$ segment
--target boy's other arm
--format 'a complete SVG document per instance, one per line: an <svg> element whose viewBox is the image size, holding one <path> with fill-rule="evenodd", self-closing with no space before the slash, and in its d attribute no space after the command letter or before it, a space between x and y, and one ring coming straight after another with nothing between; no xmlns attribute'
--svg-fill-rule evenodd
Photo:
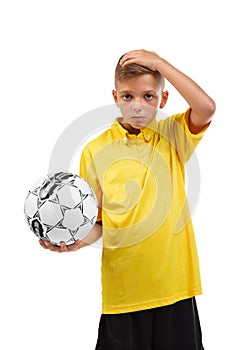
<svg viewBox="0 0 249 350"><path fill-rule="evenodd" d="M60 253L65 252L70 252L75 251L86 246L90 245L95 242L101 237L102 233L102 225L98 223L96 223L87 235L82 240L78 240L73 244L67 246L64 242L61 242L60 246L56 246L52 244L49 242L45 242L41 240L39 240L40 245L44 248L56 252Z"/></svg>
<svg viewBox="0 0 249 350"><path fill-rule="evenodd" d="M121 65L136 63L147 67L150 69L159 71L177 90L183 97L189 105L191 109L189 121L189 127L191 132L195 134L199 132L208 124L209 124L216 108L215 103L192 79L180 71L154 52L143 50L136 50L128 53L123 56L120 62Z"/></svg>

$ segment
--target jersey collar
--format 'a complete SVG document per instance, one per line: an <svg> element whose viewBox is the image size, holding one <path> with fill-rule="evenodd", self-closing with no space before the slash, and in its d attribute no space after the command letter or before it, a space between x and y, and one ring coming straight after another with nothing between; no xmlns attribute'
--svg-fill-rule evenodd
<svg viewBox="0 0 249 350"><path fill-rule="evenodd" d="M141 139L141 135L145 141L149 142L153 136L157 131L158 123L156 119L154 118L146 127L142 128L140 133L136 136ZM122 126L119 121L120 119L121 118L116 118L114 124L113 122L112 128L115 134L119 138L123 139L128 138L133 138L134 136L129 134L129 132L124 128Z"/></svg>

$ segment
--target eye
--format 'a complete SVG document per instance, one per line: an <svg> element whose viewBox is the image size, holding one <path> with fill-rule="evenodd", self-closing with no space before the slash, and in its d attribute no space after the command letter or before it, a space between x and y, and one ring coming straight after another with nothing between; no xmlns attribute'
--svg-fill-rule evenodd
<svg viewBox="0 0 249 350"><path fill-rule="evenodd" d="M128 101L132 99L132 96L130 94L126 94L122 96L123 100Z"/></svg>
<svg viewBox="0 0 249 350"><path fill-rule="evenodd" d="M153 97L153 95L149 94L145 94L144 97L146 100L151 100Z"/></svg>

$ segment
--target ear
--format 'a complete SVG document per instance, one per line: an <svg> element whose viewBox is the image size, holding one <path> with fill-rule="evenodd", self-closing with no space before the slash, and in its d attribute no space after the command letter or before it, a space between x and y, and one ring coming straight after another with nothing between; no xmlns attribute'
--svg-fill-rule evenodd
<svg viewBox="0 0 249 350"><path fill-rule="evenodd" d="M118 106L117 99L117 91L116 90L112 90L112 94L114 99L115 104L117 104Z"/></svg>
<svg viewBox="0 0 249 350"><path fill-rule="evenodd" d="M165 92L162 92L161 102L160 103L159 108L163 108L166 104L168 99L168 95L169 95L168 91L163 91Z"/></svg>

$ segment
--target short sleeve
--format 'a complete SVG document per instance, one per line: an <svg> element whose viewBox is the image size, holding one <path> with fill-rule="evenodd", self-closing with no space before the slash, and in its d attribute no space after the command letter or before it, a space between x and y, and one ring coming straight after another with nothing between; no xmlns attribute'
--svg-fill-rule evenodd
<svg viewBox="0 0 249 350"><path fill-rule="evenodd" d="M191 109L192 108L188 108L188 109L185 113L181 114L180 115L179 121L181 124L181 122L183 123L183 127L186 133L191 140L195 147L196 147L202 138L209 125L208 123L199 133L195 134L191 133L190 129L189 128L189 120Z"/></svg>
<svg viewBox="0 0 249 350"><path fill-rule="evenodd" d="M80 177L87 181L93 190L97 198L98 204L98 214L97 221L101 221L102 219L102 214L101 216L102 210L101 211L102 205L102 191L97 177L96 172L92 158L91 153L87 146L86 147L82 152L80 160L80 164L79 173Z"/></svg>
<svg viewBox="0 0 249 350"><path fill-rule="evenodd" d="M162 129L163 136L167 138L171 145L176 151L182 163L186 163L190 158L194 151L196 147L199 143L208 127L208 125L202 129L200 133L196 134L191 133L189 126L189 120L191 109L189 107L185 113L176 114L166 119Z"/></svg>

